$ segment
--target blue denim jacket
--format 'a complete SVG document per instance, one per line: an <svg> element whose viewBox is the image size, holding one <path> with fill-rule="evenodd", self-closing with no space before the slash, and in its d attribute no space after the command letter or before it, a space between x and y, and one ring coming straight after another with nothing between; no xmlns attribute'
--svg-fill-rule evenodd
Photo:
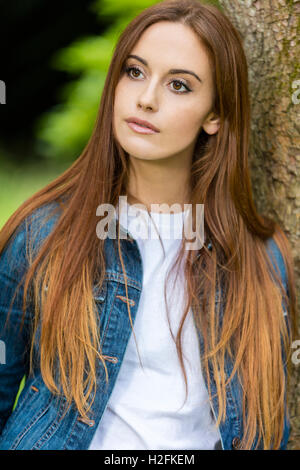
<svg viewBox="0 0 300 470"><path fill-rule="evenodd" d="M0 449L82 450L87 449L102 417L115 384L130 336L132 332L126 304L123 299L126 295L124 278L114 245L116 241L109 238L105 240L105 254L107 266L105 281L100 290L94 285L93 292L99 315L102 351L106 358L109 377L109 383L105 383L105 372L100 360L97 372L97 390L94 402L87 421L82 420L74 405L63 417L66 400L62 397L54 396L44 384L38 364L34 376L28 376L15 409L13 407L22 377L28 373L31 316L33 312L33 307L26 316L23 328L20 333L19 327L22 316L22 305L23 287L20 288L14 302L8 327L4 328L8 310L15 289L28 268L26 248L29 238L36 237L34 245L37 249L51 231L57 219L57 214L52 216L41 229L40 221L55 204L51 203L38 209L21 224L0 256L0 339L5 344L5 362L0 364ZM226 398L227 402L226 420L219 425L222 450L238 449L242 438L243 430L242 399L242 389L236 373L227 390ZM127 240L121 240L123 257L128 279L128 296L131 301L131 313L133 323L137 312L142 288L143 271L142 262L137 243L124 228L125 233L129 236ZM284 284L286 289L286 274L281 253L273 239L269 239L268 248L274 255ZM285 449L290 434L290 421L286 410L284 433L280 449ZM218 401L216 396L210 402L214 416L218 415ZM225 365L227 377L231 373L233 365L228 357ZM205 350L201 332L197 330L201 354ZM213 396L216 390L211 369L210 374ZM204 380L207 387L207 379L203 369Z"/></svg>

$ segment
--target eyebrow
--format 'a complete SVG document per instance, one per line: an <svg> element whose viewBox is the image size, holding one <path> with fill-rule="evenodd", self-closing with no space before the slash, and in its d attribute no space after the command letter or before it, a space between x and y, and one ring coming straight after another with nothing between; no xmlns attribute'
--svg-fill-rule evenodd
<svg viewBox="0 0 300 470"><path fill-rule="evenodd" d="M197 74L189 70L183 69L170 69L168 73L171 74L176 74L180 73L189 74L195 77L198 81L202 83L202 81ZM140 57L139 56L130 54L129 56L128 54L128 59L131 58L133 58L139 61L145 65L145 66L149 66L148 65L147 61Z"/></svg>

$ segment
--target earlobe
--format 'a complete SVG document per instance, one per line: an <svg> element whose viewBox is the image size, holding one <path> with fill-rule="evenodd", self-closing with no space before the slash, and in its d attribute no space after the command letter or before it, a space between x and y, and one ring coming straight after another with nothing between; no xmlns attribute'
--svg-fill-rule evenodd
<svg viewBox="0 0 300 470"><path fill-rule="evenodd" d="M213 113L211 114L210 114L203 124L203 126L202 126L206 133L212 135L218 132L220 125L220 118L216 115Z"/></svg>

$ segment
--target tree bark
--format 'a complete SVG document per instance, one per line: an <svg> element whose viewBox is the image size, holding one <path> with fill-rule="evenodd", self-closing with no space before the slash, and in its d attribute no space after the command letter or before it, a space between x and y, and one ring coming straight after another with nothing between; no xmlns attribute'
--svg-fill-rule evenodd
<svg viewBox="0 0 300 470"><path fill-rule="evenodd" d="M258 213L270 216L278 222L290 240L294 259L299 304L300 282L299 278L300 268L299 224L300 202L299 166L300 162L300 140L299 136L300 122L299 116L300 104L300 96L299 43L297 39L297 28L299 33L300 0L219 0L221 7L241 34L249 67L249 80L252 116L250 154L250 165L252 185ZM288 398L292 429L287 449L300 449L300 365L293 365L293 371L291 392Z"/></svg>

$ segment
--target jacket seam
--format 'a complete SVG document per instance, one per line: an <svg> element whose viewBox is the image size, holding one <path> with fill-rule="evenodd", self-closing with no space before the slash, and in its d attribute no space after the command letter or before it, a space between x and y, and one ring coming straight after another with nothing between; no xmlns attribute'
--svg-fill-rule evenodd
<svg viewBox="0 0 300 470"><path fill-rule="evenodd" d="M113 300L110 311L108 317L107 323L103 334L103 338L102 342L101 347L103 347L105 340L107 332L111 317L111 312L112 314L113 307L115 303L116 296L119 288L119 284L118 284Z"/></svg>
<svg viewBox="0 0 300 470"><path fill-rule="evenodd" d="M23 438L32 427L40 418L46 411L49 408L52 398L51 396L48 400L48 401L44 407L36 414L25 428L19 433L14 442L11 448L12 449L16 449L16 448L19 444Z"/></svg>
<svg viewBox="0 0 300 470"><path fill-rule="evenodd" d="M108 280L111 280L116 281L120 283L125 284L125 281L123 276L121 273L111 272L106 272L105 278ZM141 291L142 290L141 283L127 276L126 280L128 285Z"/></svg>
<svg viewBox="0 0 300 470"><path fill-rule="evenodd" d="M67 450L67 446L73 434L74 429L77 424L78 412L77 412L75 416L74 422L72 426L70 431L69 436L67 439L67 440L64 445L63 450Z"/></svg>
<svg viewBox="0 0 300 470"><path fill-rule="evenodd" d="M63 401L60 405L58 412L52 423L45 433L41 436L37 442L33 445L32 449L38 449L49 440L54 433L57 428L59 424L58 420L61 418L63 411L64 406Z"/></svg>

